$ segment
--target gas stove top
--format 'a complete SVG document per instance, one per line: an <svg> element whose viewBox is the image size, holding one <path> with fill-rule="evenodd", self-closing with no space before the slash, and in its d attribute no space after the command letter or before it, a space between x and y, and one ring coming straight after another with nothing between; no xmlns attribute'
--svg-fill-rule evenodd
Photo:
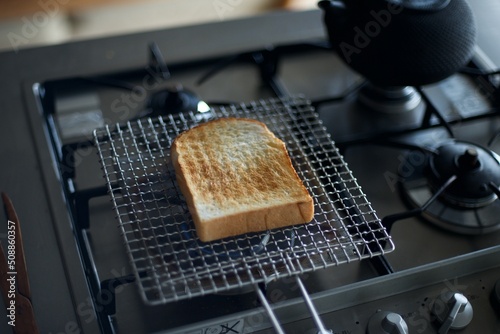
<svg viewBox="0 0 500 334"><path fill-rule="evenodd" d="M500 54L486 39L487 5L471 4L478 17L479 43L470 62L462 71L436 83L389 93L411 96L403 113L392 108L379 110L358 97L374 91L366 80L343 63L326 40L319 11L275 15L113 39L117 45L107 48L105 40L25 52L19 56L30 58L40 52L55 59L42 59L53 69L24 75L19 81L23 97L11 90L9 95L20 99L26 108L25 133L31 133L40 175L52 219L40 218L55 234L45 238L57 248L48 265L56 278L62 276L63 290L72 300L57 297L72 310L60 317L39 309L41 327L48 332L70 331L79 327L83 332L128 333L274 333L273 326L252 289L238 289L146 306L136 286L136 280L144 278L130 264L111 199L94 138L94 131L108 125L132 129L138 124L153 124L165 118L170 125L179 111L201 116L212 108L251 108L274 101L303 101L314 113L343 159L395 245L394 251L299 275L326 326L335 333L376 333L381 322L408 325L409 332L437 333L449 312L466 298L459 312L466 323L463 333L500 332L498 307L500 223L496 218L500 208L498 170L500 146L499 85L497 72ZM284 329L291 333L317 333L317 329L301 297L300 285L292 276L268 281L261 286ZM28 270L31 260L35 290L46 288L41 268L32 265L49 251L37 255L28 247ZM77 57L87 45L94 46L95 61ZM38 245L37 229L27 230L25 243ZM196 36L199 42L180 46L177 37ZM260 42L247 34L250 26L263 31ZM222 33L212 44L201 37L209 31ZM20 185L19 198L25 198L28 185ZM277 24L285 30L266 35ZM34 292L34 305L42 305ZM36 205L38 211L46 211L43 204ZM50 293L61 295L53 286Z"/></svg>

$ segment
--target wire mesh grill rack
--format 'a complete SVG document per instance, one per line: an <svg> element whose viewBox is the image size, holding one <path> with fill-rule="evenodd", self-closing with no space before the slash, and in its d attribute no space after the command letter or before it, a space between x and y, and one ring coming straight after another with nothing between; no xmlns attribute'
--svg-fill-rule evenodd
<svg viewBox="0 0 500 334"><path fill-rule="evenodd" d="M119 224L142 297L146 304L152 305L245 287L261 282L384 254L395 249L392 241L308 100L298 97L283 99L272 99L214 108L206 113L186 112L153 119L142 119L122 125L95 130L94 137ZM315 215L312 223L258 233L253 233L206 243L199 241L185 201L176 184L175 175L170 159L170 145L178 134L194 126L221 117L241 117L257 119L265 123L274 134L285 142L293 164L315 202Z"/></svg>

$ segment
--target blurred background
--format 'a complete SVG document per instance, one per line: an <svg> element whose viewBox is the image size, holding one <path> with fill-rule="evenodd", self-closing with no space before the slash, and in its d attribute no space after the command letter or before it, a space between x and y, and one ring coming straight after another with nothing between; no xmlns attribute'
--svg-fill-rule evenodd
<svg viewBox="0 0 500 334"><path fill-rule="evenodd" d="M227 20L279 10L306 10L316 7L317 0L21 0L0 0L2 7L0 14L0 51L17 50L28 47L60 43L68 41L139 32L177 26L187 25L220 20Z"/></svg>

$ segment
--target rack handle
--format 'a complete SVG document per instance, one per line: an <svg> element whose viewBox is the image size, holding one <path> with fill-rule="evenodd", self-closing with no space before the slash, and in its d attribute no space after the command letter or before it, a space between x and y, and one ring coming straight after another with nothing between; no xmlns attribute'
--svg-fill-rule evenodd
<svg viewBox="0 0 500 334"><path fill-rule="evenodd" d="M285 334L285 333L278 320L267 299L264 294L260 288L256 283L254 286L257 295L259 299L266 311L274 327L277 334Z"/></svg>
<svg viewBox="0 0 500 334"><path fill-rule="evenodd" d="M315 323L318 330L318 334L331 334L332 332L331 330L327 330L324 325L308 293L302 281L299 276L296 276L295 278L298 285L302 294L304 300Z"/></svg>
<svg viewBox="0 0 500 334"><path fill-rule="evenodd" d="M317 334L330 334L333 332L331 330L327 330L318 314L318 313L300 277L296 276L295 278L301 292L302 296L316 326L318 330ZM259 299L266 311L277 334L285 334L285 333L274 312L261 289L256 283L255 285L255 290Z"/></svg>

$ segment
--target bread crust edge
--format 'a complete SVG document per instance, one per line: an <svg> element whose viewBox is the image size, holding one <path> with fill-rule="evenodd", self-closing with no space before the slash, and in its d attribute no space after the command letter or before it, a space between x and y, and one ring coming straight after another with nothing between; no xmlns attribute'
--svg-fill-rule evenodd
<svg viewBox="0 0 500 334"><path fill-rule="evenodd" d="M178 135L174 140L170 148L171 154L171 161L175 171L177 182L184 197L196 228L197 235L202 242L208 242L228 237L236 236L248 233L258 232L285 227L308 223L314 218L314 201L294 167L285 144L282 140L276 137L273 132L269 130L266 124L256 120L244 118L247 121L251 121L263 127L275 138L281 142L286 153L287 159L289 166L293 171L303 190L304 196L307 200L260 209L233 214L209 220L201 220L194 204L194 196L184 177L184 171L179 161L179 155L177 151L177 143L181 138L194 129L202 127L211 122L226 121L230 119L238 120L240 118L230 117L213 120L214 121L200 124L185 131Z"/></svg>
<svg viewBox="0 0 500 334"><path fill-rule="evenodd" d="M258 210L248 211L243 213L239 213L205 221L201 221L194 216L193 218L198 236L201 241L206 242L241 235L248 233L261 232L274 229L304 224L311 221L314 215L314 204L312 200L306 202L290 203Z"/></svg>

